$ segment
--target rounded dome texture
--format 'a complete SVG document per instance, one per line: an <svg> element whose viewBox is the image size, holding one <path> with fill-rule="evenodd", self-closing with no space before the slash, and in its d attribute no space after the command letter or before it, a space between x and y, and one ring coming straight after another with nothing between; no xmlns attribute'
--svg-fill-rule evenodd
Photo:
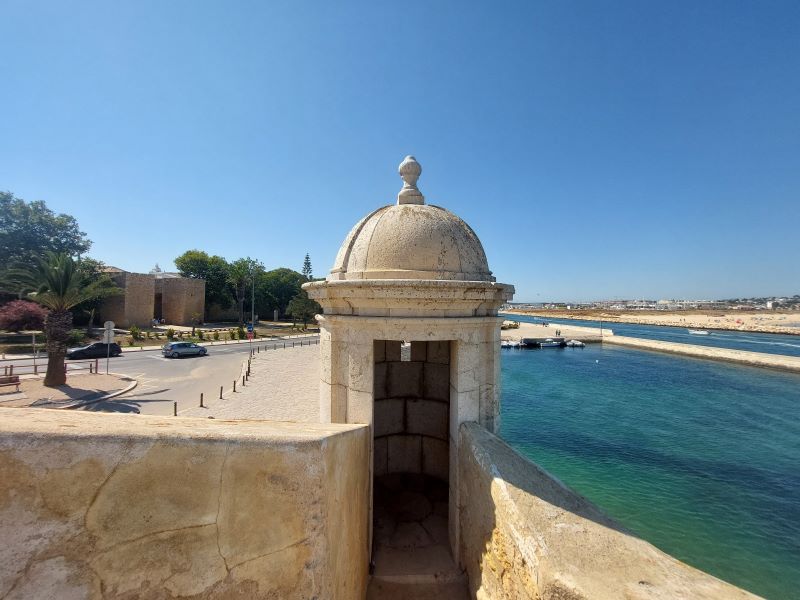
<svg viewBox="0 0 800 600"><path fill-rule="evenodd" d="M481 242L466 222L447 210L437 206L422 204L399 204L381 207L365 217L351 230L340 249L328 280L391 279L494 281Z"/></svg>

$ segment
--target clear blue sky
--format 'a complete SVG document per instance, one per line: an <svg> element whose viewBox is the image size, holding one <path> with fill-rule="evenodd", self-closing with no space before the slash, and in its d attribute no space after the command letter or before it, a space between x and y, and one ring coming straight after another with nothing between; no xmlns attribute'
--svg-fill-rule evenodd
<svg viewBox="0 0 800 600"><path fill-rule="evenodd" d="M269 266L301 267L304 254L310 252L316 276L326 274L347 231L364 213L393 201L401 183L395 169L405 154L414 154L424 166L420 186L428 200L460 214L480 235L498 281L514 283L519 301L624 297L717 297L800 293L800 9L798 1L462 2L46 2L6 0L0 4L0 188L75 216L93 241L92 256L125 269L147 271L157 262L165 269L185 249L198 248L233 259L250 254Z"/></svg>

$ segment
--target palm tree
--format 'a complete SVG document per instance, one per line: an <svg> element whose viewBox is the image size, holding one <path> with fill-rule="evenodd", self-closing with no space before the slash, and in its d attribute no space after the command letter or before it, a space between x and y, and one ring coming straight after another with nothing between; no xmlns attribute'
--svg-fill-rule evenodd
<svg viewBox="0 0 800 600"><path fill-rule="evenodd" d="M6 286L14 286L18 291L27 292L30 299L49 309L49 313L44 321L48 362L44 385L50 387L62 385L67 381L64 362L67 342L72 328L72 314L69 310L86 301L118 293L118 288L109 286L107 281L101 280L85 283L76 263L69 255L48 252L43 256L34 258L32 265L22 266L18 265L8 271L5 280Z"/></svg>

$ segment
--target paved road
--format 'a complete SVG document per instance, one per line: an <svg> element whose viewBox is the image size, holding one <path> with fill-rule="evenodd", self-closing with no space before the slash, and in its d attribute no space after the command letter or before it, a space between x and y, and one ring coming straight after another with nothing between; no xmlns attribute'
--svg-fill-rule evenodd
<svg viewBox="0 0 800 600"><path fill-rule="evenodd" d="M111 359L110 367L111 371L131 376L139 382L136 388L129 393L110 400L87 406L83 410L164 415L173 415L173 402L178 401L178 412L198 405L201 391L207 397L218 397L221 385L226 391L231 388L234 380L239 378L242 364L248 357L250 349L248 344L208 346L208 355L204 357L188 357L176 359L165 358L157 351L125 352L122 356ZM278 347L279 352L284 340L273 342L260 342L252 347ZM316 343L317 336L303 339L304 343ZM295 343L299 344L301 339L295 339ZM288 345L293 340L285 340Z"/></svg>

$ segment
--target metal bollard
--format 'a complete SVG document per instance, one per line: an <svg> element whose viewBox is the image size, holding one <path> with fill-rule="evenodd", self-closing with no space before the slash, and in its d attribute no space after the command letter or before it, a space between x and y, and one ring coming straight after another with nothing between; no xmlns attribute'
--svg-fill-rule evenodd
<svg viewBox="0 0 800 600"><path fill-rule="evenodd" d="M245 385L245 376L242 376L242 387L246 386Z"/></svg>
<svg viewBox="0 0 800 600"><path fill-rule="evenodd" d="M176 401L172 404L174 404L173 409L174 407L174 416L177 416L177 401Z"/></svg>
<svg viewBox="0 0 800 600"><path fill-rule="evenodd" d="M200 393L200 407L202 408L204 407L203 398L204 398L204 394L202 393Z"/></svg>
<svg viewBox="0 0 800 600"><path fill-rule="evenodd" d="M236 380L234 380L233 383L233 392L236 392Z"/></svg>
<svg viewBox="0 0 800 600"><path fill-rule="evenodd" d="M89 365L89 369L91 375L93 372L93 365L90 361ZM35 366L34 372L36 375L36 368Z"/></svg>
<svg viewBox="0 0 800 600"><path fill-rule="evenodd" d="M223 386L220 386L219 400L223 398Z"/></svg>

